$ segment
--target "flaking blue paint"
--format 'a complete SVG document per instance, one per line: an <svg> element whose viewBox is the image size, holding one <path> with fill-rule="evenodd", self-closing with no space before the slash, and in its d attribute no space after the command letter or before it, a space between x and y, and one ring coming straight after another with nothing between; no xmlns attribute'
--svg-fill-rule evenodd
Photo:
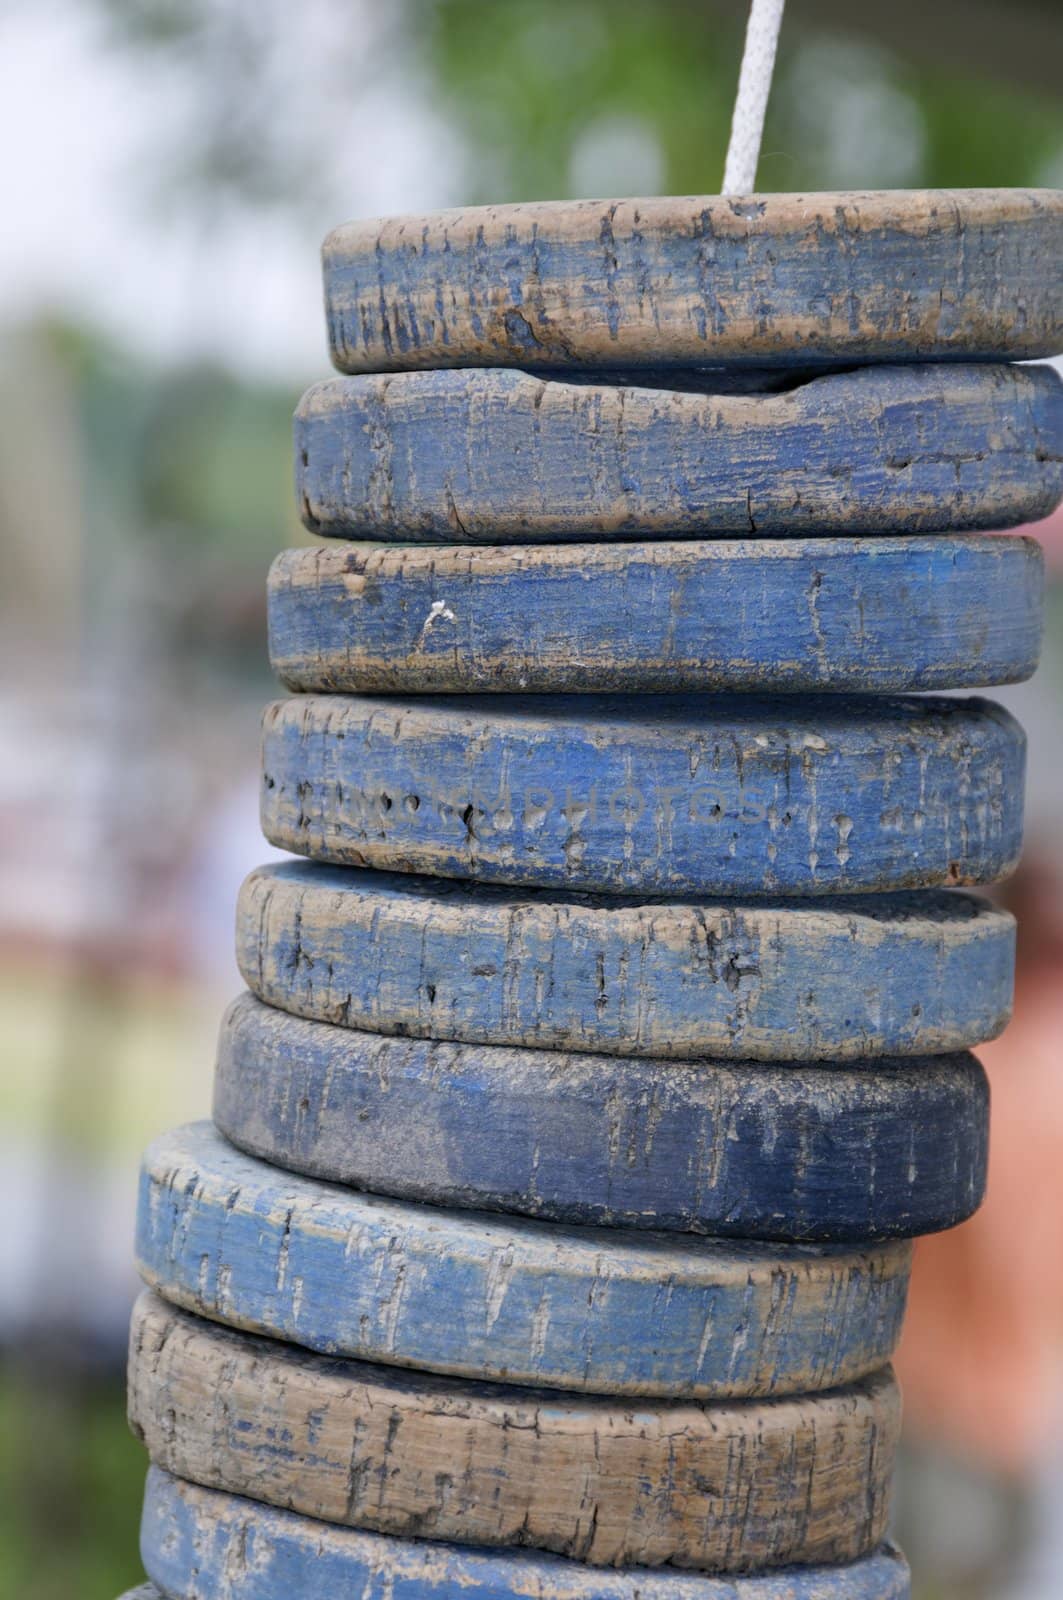
<svg viewBox="0 0 1063 1600"><path fill-rule="evenodd" d="M485 544L707 535L778 538L824 534L891 534L1005 528L1048 515L1063 495L1063 383L1051 367L918 367L857 370L820 377L782 394L718 395L630 386L592 386L541 379L520 371L445 371L328 380L306 392L295 417L296 488L305 523L317 534L390 540Z"/></svg>
<svg viewBox="0 0 1063 1600"><path fill-rule="evenodd" d="M884 1244L857 1251L825 1246L712 1242L686 1236L566 1227L385 1200L285 1173L234 1150L209 1124L195 1124L159 1138L145 1154L139 1194L135 1258L144 1280L173 1302L220 1321L321 1351L432 1371L596 1393L694 1397L812 1392L872 1371L888 1361L900 1329L907 1286L908 1246Z"/></svg>
<svg viewBox="0 0 1063 1600"><path fill-rule="evenodd" d="M365 222L338 228L324 243L326 309L333 360L342 370L379 371L439 365L705 363L800 366L929 358L1013 358L1055 354L1061 345L1059 260L1063 258L1063 204L1052 190L955 190L765 196L751 202L712 197L560 202L479 208Z"/></svg>
<svg viewBox="0 0 1063 1600"><path fill-rule="evenodd" d="M305 695L267 708L263 728L262 826L270 843L316 860L495 882L596 890L735 895L848 893L991 882L1011 872L1021 849L1025 739L1015 720L991 701L923 698L595 697L439 697L416 699Z"/></svg>
<svg viewBox="0 0 1063 1600"><path fill-rule="evenodd" d="M263 866L248 876L238 898L235 954L248 987L268 1003L299 1015L388 1034L653 1056L860 1061L887 1055L935 1054L965 1048L997 1035L1011 1015L1015 930L1013 917L974 894L932 890L890 895L754 902L608 897L463 884L458 881L291 861Z"/></svg>
<svg viewBox="0 0 1063 1600"><path fill-rule="evenodd" d="M335 1528L240 1498L193 1487L153 1467L148 1475L141 1532L141 1554L146 1570L169 1600L403 1600L910 1600L908 1567L895 1547L885 1546L871 1556L846 1567L791 1569L755 1577L715 1578L688 1574L594 1569L558 1557L520 1553L507 1554Z"/></svg>
<svg viewBox="0 0 1063 1600"><path fill-rule="evenodd" d="M936 536L611 546L567 545L423 551L347 544L286 551L275 560L268 585L271 665L289 688L302 691L470 692L746 690L883 692L986 686L1025 679L1036 667L1041 636L1043 557L1031 539Z"/></svg>

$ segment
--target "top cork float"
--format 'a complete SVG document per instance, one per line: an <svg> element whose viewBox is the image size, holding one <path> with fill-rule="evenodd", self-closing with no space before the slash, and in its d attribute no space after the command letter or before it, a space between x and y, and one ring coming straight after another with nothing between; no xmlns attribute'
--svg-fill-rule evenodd
<svg viewBox="0 0 1063 1600"><path fill-rule="evenodd" d="M667 367L800 368L919 361L1011 361L1054 355L1063 347L1063 191L974 189L659 198L495 206L351 223L333 231L324 245L326 303L332 358L341 372L358 373L469 366L514 366L533 370Z"/></svg>

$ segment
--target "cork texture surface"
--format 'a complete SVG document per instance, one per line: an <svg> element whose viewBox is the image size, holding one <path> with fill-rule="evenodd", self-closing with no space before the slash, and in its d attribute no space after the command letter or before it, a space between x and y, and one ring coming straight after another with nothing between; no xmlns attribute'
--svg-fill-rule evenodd
<svg viewBox="0 0 1063 1600"><path fill-rule="evenodd" d="M871 692L976 688L1026 679L1036 667L1041 638L1043 558L1037 541L1015 537L941 535L931 538L808 539L431 548L344 543L285 551L274 561L269 580L269 657L285 686L299 692L674 692L678 691Z"/></svg>
<svg viewBox="0 0 1063 1600"><path fill-rule="evenodd" d="M701 1406L690 1403L657 1408L443 1379L313 1355L202 1322L146 1294L133 1310L129 1366L129 1421L154 1462L177 1476L345 1526L476 1546L543 1549L597 1566L664 1566L733 1573L794 1564L824 1564L858 1559L882 1541L888 1516L889 1484L900 1419L899 1391L888 1369L855 1385L812 1397Z"/></svg>
<svg viewBox="0 0 1063 1600"><path fill-rule="evenodd" d="M1051 189L974 189L853 192L572 201L492 206L362 221L339 227L325 241L323 259L330 344L335 365L351 373L463 365L557 367L669 363L749 366L851 364L918 359L1013 359L1058 353L1063 344L1060 316L1063 251L1063 194Z"/></svg>
<svg viewBox="0 0 1063 1600"><path fill-rule="evenodd" d="M816 1391L866 1376L890 1358L903 1315L912 1246L900 1241L851 1248L711 1241L683 1235L561 1226L381 1199L283 1172L236 1151L208 1124L195 1124L157 1139L143 1159L135 1255L143 1279L173 1303L212 1319L319 1351L440 1373L591 1393L686 1398L755 1398Z"/></svg>
<svg viewBox="0 0 1063 1600"><path fill-rule="evenodd" d="M687 697L428 697L414 699L308 695L273 704L264 714L261 818L270 844L319 861L504 883L597 890L734 895L843 893L990 883L1011 872L1021 849L1025 740L1016 721L991 701L916 697Z"/></svg>
<svg viewBox="0 0 1063 1600"><path fill-rule="evenodd" d="M692 1573L600 1569L547 1554L493 1552L334 1527L243 1498L193 1486L155 1468L149 1473L142 1528L143 1562L168 1600L312 1600L478 1600L910 1600L909 1573L900 1551L888 1544L864 1559L845 1566L796 1568L749 1577L716 1578Z"/></svg>
<svg viewBox="0 0 1063 1600"><path fill-rule="evenodd" d="M267 1003L300 1016L388 1034L644 1056L814 1060L826 1064L892 1055L940 1054L969 1047L999 1034L1011 1013L1015 919L979 896L954 890L799 900L718 901L508 888L292 860L252 871L237 896L237 960L248 987Z"/></svg>
<svg viewBox="0 0 1063 1600"><path fill-rule="evenodd" d="M288 1016L246 995L231 1007L222 1025L215 1075L214 1118L221 1131L242 1150L285 1169L397 1198L577 1223L693 1232L737 1238L854 1241L921 1234L955 1225L973 1212L984 1194L990 1097L984 1071L971 1055L832 1065L658 1061L391 1038Z"/></svg>
<svg viewBox="0 0 1063 1600"><path fill-rule="evenodd" d="M985 366L868 368L813 378L779 392L707 393L691 387L569 381L506 370L454 370L334 379L309 389L295 417L296 483L303 520L312 531L326 535L461 544L723 535L758 539L821 534L889 534L1003 528L1048 515L1063 494L1063 383L1052 367Z"/></svg>

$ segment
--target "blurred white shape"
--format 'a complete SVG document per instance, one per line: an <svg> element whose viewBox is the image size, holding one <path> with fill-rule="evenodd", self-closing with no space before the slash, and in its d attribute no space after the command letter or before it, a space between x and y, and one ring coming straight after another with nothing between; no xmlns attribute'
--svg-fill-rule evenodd
<svg viewBox="0 0 1063 1600"><path fill-rule="evenodd" d="M323 365L325 350L318 249L325 231L352 216L440 207L458 200L464 161L458 141L431 105L427 84L412 52L384 46L370 61L389 18L367 0L306 0L297 10L263 0L261 71L255 82L226 81L224 106L236 120L244 117L264 152L314 175L315 187L301 214L292 206L217 199L171 179L183 146L196 143L206 119L219 111L199 58L117 50L80 6L56 0L50 6L10 5L0 17L0 141L9 155L5 170L5 203L12 225L0 234L0 300L6 322L43 312L91 320L134 348L164 358L205 356L253 373L303 377ZM223 36L229 7L221 3L207 12L209 27Z"/></svg>
<svg viewBox="0 0 1063 1600"><path fill-rule="evenodd" d="M919 106L893 79L891 57L874 47L851 41L821 39L800 47L779 90L789 101L791 114L817 164L825 188L903 187L917 181L923 165L926 145L926 129Z"/></svg>
<svg viewBox="0 0 1063 1600"><path fill-rule="evenodd" d="M658 137L650 125L635 116L608 115L591 122L578 137L571 152L568 180L569 192L578 197L641 196L659 193L664 183L665 165Z"/></svg>
<svg viewBox="0 0 1063 1600"><path fill-rule="evenodd" d="M1063 188L1063 145L1060 145L1039 167L1033 178L1033 186L1052 188Z"/></svg>
<svg viewBox="0 0 1063 1600"><path fill-rule="evenodd" d="M244 772L213 811L193 863L187 894L190 928L190 945L203 980L226 1000L244 986L236 964L234 949L234 909L241 883L254 868L269 861L294 859L271 846L263 839L259 822L260 777L257 769Z"/></svg>
<svg viewBox="0 0 1063 1600"><path fill-rule="evenodd" d="M1060 1589L1060 1575L1063 1569L1063 1451L1058 1449L1048 1458L1037 1465L1031 1478L1022 1545L1016 1561L1016 1573L998 1600L1058 1600Z"/></svg>
<svg viewBox="0 0 1063 1600"><path fill-rule="evenodd" d="M67 1144L58 1149L49 1142L1 1137L0 1142L0 1201L10 1225L0 1232L0 1342L10 1345L41 1330L63 1330L72 1358L82 1361L113 1360L124 1346L130 1306L140 1286L131 1258L137 1187L135 1164L102 1164Z"/></svg>

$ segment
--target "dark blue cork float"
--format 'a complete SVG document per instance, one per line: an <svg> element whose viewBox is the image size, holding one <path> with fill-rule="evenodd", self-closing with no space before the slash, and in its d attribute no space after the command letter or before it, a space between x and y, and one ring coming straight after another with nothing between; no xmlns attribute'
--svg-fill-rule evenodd
<svg viewBox="0 0 1063 1600"><path fill-rule="evenodd" d="M954 1225L974 1212L984 1193L990 1095L983 1070L970 1054L842 1066L664 1061L389 1038L291 1017L246 996L233 1005L222 1026L215 1082L214 1119L237 1146L278 1166L377 1193L448 1206L483 1208L561 1221L781 1240L851 1240L923 1234Z"/></svg>

